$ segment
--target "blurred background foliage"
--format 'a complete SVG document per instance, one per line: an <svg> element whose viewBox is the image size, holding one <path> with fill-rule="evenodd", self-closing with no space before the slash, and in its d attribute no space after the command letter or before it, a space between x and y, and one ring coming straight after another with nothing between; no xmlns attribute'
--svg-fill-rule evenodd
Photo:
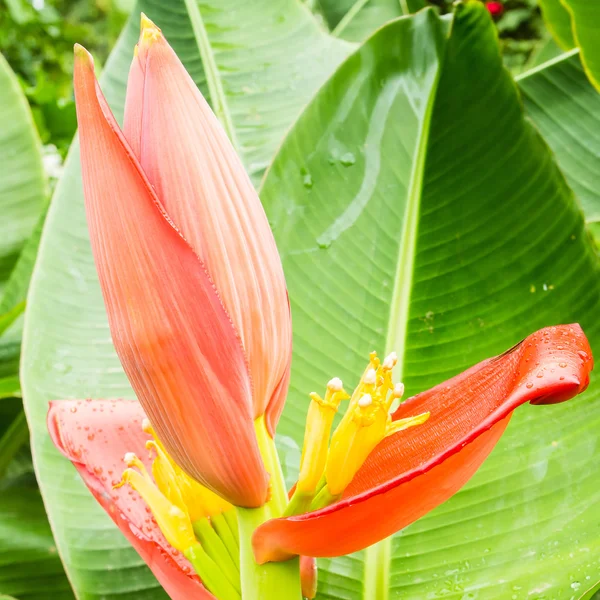
<svg viewBox="0 0 600 600"><path fill-rule="evenodd" d="M72 47L75 42L82 42L90 49L101 66L112 47L135 0L0 0L0 49L17 75L30 103L41 139L45 147L45 163L51 180L56 178L76 128L76 122L71 83L72 65ZM495 15L506 64L514 73L518 73L557 55L559 50L544 26L536 0L507 0L487 3L500 6ZM450 9L453 0L428 0L445 11ZM308 0L308 4L315 13L319 14L319 0Z"/></svg>
<svg viewBox="0 0 600 600"><path fill-rule="evenodd" d="M55 151L60 159L64 158L76 128L76 120L72 92L73 43L84 41L102 65L113 45L133 5L130 0L0 0L0 49L17 75L31 106L36 124L43 144L53 146L46 151L51 155ZM47 160L51 176L56 174L51 171L59 160Z"/></svg>
<svg viewBox="0 0 600 600"><path fill-rule="evenodd" d="M487 2L497 25L506 66L515 74L519 73L535 66L560 54L561 50L551 37L543 21L540 9L538 5L538 0L507 0L500 2ZM450 10L453 0L430 0L429 4L434 4L445 10Z"/></svg>

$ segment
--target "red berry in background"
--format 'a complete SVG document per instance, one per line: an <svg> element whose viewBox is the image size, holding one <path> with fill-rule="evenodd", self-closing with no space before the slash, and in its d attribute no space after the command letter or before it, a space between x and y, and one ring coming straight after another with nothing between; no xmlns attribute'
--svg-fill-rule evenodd
<svg viewBox="0 0 600 600"><path fill-rule="evenodd" d="M502 2L496 1L490 1L485 4L492 17L496 19L502 15L504 11L504 7Z"/></svg>

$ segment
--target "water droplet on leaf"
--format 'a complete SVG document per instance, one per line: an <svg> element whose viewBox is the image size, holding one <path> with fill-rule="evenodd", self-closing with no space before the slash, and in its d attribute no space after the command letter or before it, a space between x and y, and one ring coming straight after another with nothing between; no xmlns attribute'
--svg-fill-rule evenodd
<svg viewBox="0 0 600 600"><path fill-rule="evenodd" d="M347 152L340 157L340 163L344 166L348 167L354 165L356 161L355 155L351 152Z"/></svg>

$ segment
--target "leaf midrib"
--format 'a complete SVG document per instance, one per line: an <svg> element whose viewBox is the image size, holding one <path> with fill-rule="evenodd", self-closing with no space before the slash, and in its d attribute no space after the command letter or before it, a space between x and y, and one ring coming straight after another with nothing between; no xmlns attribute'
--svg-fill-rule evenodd
<svg viewBox="0 0 600 600"><path fill-rule="evenodd" d="M435 79L432 85L415 147L413 164L411 170L398 255L396 271L386 335L386 343L385 354L396 351L398 359L395 375L401 381L403 377L409 314L416 253L418 230L424 176L431 121L439 82L443 66L443 54L439 61ZM391 538L388 538L365 550L364 600L389 600L389 580L391 557Z"/></svg>
<svg viewBox="0 0 600 600"><path fill-rule="evenodd" d="M241 150L238 143L232 118L227 101L220 74L202 16L201 12L196 0L184 0L187 9L197 46L199 51L210 96L211 106L214 112L223 126L230 140L239 155Z"/></svg>

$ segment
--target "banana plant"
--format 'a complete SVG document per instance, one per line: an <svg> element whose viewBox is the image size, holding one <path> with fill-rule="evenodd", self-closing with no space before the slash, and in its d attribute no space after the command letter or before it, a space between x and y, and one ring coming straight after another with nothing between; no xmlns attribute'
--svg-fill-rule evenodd
<svg viewBox="0 0 600 600"><path fill-rule="evenodd" d="M202 103L190 81L173 76L147 97L128 91L129 116L121 133L94 81L89 56L79 50L81 132L87 223L75 145L48 218L29 301L24 350L23 383L39 480L61 554L77 596L144 598L179 597L299 597L301 591L321 598L452 597L583 597L598 585L595 470L592 452L597 434L594 378L584 396L556 406L521 408L507 424L514 408L525 402L554 404L584 390L597 340L598 260L580 208L549 148L524 115L516 85L502 66L493 25L482 4L468 2L443 19L430 10L389 23L358 47L327 36L299 4L281 2L247 7L246 19L231 19L239 3L209 8L188 1L176 14L164 5L143 7L162 29L221 123L218 127L209 111L186 113ZM291 306L294 345L289 392L280 417L287 375L284 304L245 313L238 299L252 269L278 274L266 226L235 152L256 183L278 147L259 192L280 255ZM129 24L100 82L118 119L122 113L135 33ZM256 322L265 320L281 363L266 395L249 385L273 359L255 345ZM221 211L213 202L241 189L248 235L219 218L209 230L193 229ZM153 61L134 66L165 41L157 27L147 24L129 77L154 81ZM228 393L215 396L209 384L187 380L183 358L211 365L213 384ZM180 181L185 198L205 197L211 210L171 202ZM185 152L197 125L217 150L204 156L200 142ZM354 414L378 424L375 438L357 436ZM334 408L346 400L342 380L354 390L346 416L334 422ZM173 330L196 344L197 355L171 345ZM460 489L498 442L468 486L423 518L404 528ZM92 495L52 445L52 440L77 468ZM143 261L149 255L169 266L148 270ZM125 540L95 503L94 496L127 536ZM140 402L84 401L89 398L137 398ZM226 274L230 264L248 265L232 278ZM213 332L202 327L202 315L212 314ZM204 161L209 178L191 178ZM210 356L227 356L227 374ZM218 251L226 246L235 259L227 264ZM280 476L273 447L273 437L286 483ZM320 556L317 592L313 556ZM168 286L151 274L168 272ZM203 402L187 401L201 388ZM56 296L70 289L67 306ZM246 238L248 254L234 250ZM165 90L174 95L170 102L159 101ZM202 245L222 232L222 242ZM403 395L411 397L387 416ZM48 401L73 398L52 404L47 428ZM153 566L160 587L143 564ZM172 392L190 385L184 398ZM180 130L180 144L167 136ZM225 453L213 449L223 439Z"/></svg>

